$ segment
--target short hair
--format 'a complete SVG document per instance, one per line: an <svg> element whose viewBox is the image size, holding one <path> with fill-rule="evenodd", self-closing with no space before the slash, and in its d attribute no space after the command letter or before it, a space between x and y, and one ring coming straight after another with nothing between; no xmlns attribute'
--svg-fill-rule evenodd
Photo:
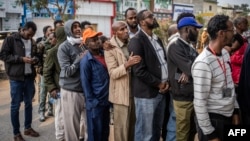
<svg viewBox="0 0 250 141"><path fill-rule="evenodd" d="M173 24L171 25L170 25L167 31L167 33L169 37L177 32L178 28L177 30L177 24Z"/></svg>
<svg viewBox="0 0 250 141"><path fill-rule="evenodd" d="M53 24L55 29L56 25L56 24L61 23L63 23L63 20L55 20Z"/></svg>
<svg viewBox="0 0 250 141"><path fill-rule="evenodd" d="M239 16L241 17L236 17L238 18L234 19L233 23L236 28L238 24L244 21L248 21L247 20L245 17Z"/></svg>
<svg viewBox="0 0 250 141"><path fill-rule="evenodd" d="M130 7L129 8L125 10L125 15L124 15L126 19L128 11L133 10L137 11L135 10L137 9Z"/></svg>
<svg viewBox="0 0 250 141"><path fill-rule="evenodd" d="M103 35L102 35L98 37L100 38L98 39L100 39L102 44L109 39L105 36Z"/></svg>
<svg viewBox="0 0 250 141"><path fill-rule="evenodd" d="M216 15L210 19L208 23L207 30L208 33L212 41L213 40L217 38L217 34L219 30L226 30L228 28L227 25L227 21L229 20L229 16L223 15Z"/></svg>
<svg viewBox="0 0 250 141"><path fill-rule="evenodd" d="M84 21L80 23L81 29L84 29L85 27L85 25L90 25L92 24L88 21Z"/></svg>
<svg viewBox="0 0 250 141"><path fill-rule="evenodd" d="M30 28L35 32L37 31L37 27L35 23L32 21L27 22L24 26L23 29L26 30Z"/></svg>
<svg viewBox="0 0 250 141"><path fill-rule="evenodd" d="M48 29L48 28L52 27L50 25L45 25L47 26L44 26L43 31L44 35Z"/></svg>
<svg viewBox="0 0 250 141"><path fill-rule="evenodd" d="M192 13L186 12L182 12L184 13L180 13L177 18L176 23L178 24L181 19L185 17L191 17L195 18L195 15Z"/></svg>
<svg viewBox="0 0 250 141"><path fill-rule="evenodd" d="M137 17L137 22L140 26L140 21L144 20L145 16L144 18L144 12L147 11L148 11L148 9L144 9L144 10L139 11L136 17Z"/></svg>

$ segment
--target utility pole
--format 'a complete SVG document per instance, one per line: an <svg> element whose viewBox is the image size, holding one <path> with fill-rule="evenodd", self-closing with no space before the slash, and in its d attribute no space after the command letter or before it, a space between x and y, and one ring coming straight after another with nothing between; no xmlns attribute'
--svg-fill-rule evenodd
<svg viewBox="0 0 250 141"><path fill-rule="evenodd" d="M140 11L140 3L141 5L140 1L142 0L137 0L137 11Z"/></svg>
<svg viewBox="0 0 250 141"><path fill-rule="evenodd" d="M154 4L155 0L150 0L150 11L153 12L154 12Z"/></svg>

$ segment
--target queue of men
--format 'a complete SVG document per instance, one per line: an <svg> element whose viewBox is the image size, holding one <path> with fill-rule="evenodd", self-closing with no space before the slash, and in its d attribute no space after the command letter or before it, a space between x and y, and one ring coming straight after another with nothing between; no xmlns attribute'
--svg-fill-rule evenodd
<svg viewBox="0 0 250 141"><path fill-rule="evenodd" d="M226 124L249 124L250 120L248 87L250 83L248 78L249 64L249 45L247 40L242 34L247 30L248 24L246 18L239 17L233 22L226 15L216 15L210 19L206 28L210 41L200 54L196 50L199 30L204 26L196 22L194 14L188 13L183 13L178 16L177 22L169 27L168 32L170 38L167 45L152 31L159 26L152 12L148 10L142 10L138 12L133 8L128 8L125 12L125 21L117 21L112 24L113 35L110 39L101 32L95 32L88 21L80 22L75 20L61 21L55 21L53 33L51 25L43 28L44 36L36 42L32 39L37 30L36 24L28 21L19 32L6 38L0 53L0 59L5 62L6 71L10 81L11 95L11 121L13 129L14 141L25 141L20 131L19 114L20 102L25 102L25 124L24 136L39 137L39 133L32 128L32 102L35 92L34 82L37 70L41 77L40 85L39 114L40 121L44 122L47 116L55 116L55 136L57 140L66 141L158 141L162 138L167 141L193 141L196 132L200 141L223 141L223 129ZM47 94L55 99L54 103L49 103L46 117L45 115ZM168 112L168 120L165 114L166 108ZM235 28L239 34L235 36ZM54 104L55 110L51 108Z"/></svg>

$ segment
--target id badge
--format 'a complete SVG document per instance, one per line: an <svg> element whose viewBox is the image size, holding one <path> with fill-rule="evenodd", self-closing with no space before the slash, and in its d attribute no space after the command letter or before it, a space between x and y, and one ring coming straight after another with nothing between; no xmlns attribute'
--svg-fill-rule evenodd
<svg viewBox="0 0 250 141"><path fill-rule="evenodd" d="M232 89L230 88L224 88L223 91L223 97L231 97L232 95Z"/></svg>

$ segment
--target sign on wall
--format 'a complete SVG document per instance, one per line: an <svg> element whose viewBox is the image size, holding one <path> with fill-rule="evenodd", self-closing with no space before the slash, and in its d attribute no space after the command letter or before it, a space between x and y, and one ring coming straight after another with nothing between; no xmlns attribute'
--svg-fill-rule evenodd
<svg viewBox="0 0 250 141"><path fill-rule="evenodd" d="M177 21L176 20L179 14L184 12L187 13L193 13L194 11L194 9L192 5L173 4L173 21Z"/></svg>
<svg viewBox="0 0 250 141"><path fill-rule="evenodd" d="M140 0L138 4L138 0L117 0L117 5L116 9L117 9L116 15L118 20L123 20L124 18L124 14L127 8L132 7L138 10L139 11L145 9L150 9L150 0ZM172 10L173 0L154 0L154 13L160 13L167 14L172 13ZM137 9L138 8L140 9Z"/></svg>

